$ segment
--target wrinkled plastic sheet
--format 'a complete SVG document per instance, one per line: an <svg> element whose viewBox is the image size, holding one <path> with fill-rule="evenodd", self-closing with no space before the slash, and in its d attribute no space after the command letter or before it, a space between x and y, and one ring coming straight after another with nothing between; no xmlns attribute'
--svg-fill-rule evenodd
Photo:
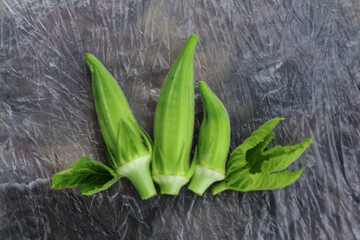
<svg viewBox="0 0 360 240"><path fill-rule="evenodd" d="M360 239L360 93L360 2L355 0L333 1L318 0L268 1L227 1L213 0L193 1L89 0L85 1L43 0L0 0L0 239ZM92 196L81 196L78 189L50 190L50 178L54 173L65 169L84 155L105 163L104 145L97 121L92 93L90 72L84 60L84 54L89 51L99 58L114 76L123 90L139 123L152 135L155 107L164 78L190 33L198 34L199 40L195 54L195 80L205 80L224 103L231 117L232 137L231 149L235 148L259 126L271 118L280 116L287 118L275 128L275 138L271 144L294 144L310 136L315 137L309 149L291 166L291 170L306 167L303 175L295 184L280 190L242 193L227 191L213 197L208 191L200 198L184 187L178 196L158 196L143 202L128 179L122 179L107 190ZM197 93L196 100L195 142L202 117L202 105Z"/></svg>

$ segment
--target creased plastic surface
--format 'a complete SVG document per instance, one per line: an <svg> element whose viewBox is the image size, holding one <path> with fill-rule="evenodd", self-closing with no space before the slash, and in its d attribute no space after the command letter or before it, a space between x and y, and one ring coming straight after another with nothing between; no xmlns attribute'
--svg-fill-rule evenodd
<svg viewBox="0 0 360 240"><path fill-rule="evenodd" d="M0 0L0 239L360 239L360 1L309 1L311 0L277 1L205 1L142 1L116 0L62 1ZM195 80L205 80L227 107L231 119L232 135L231 151L259 126L275 116L287 118L275 130L275 139L272 144L294 144L313 135L314 140L309 149L292 165L293 169L306 168L301 178L294 184L282 190L242 193L228 191L212 197L207 191L202 198L183 187L179 196L159 196L143 202L129 181L123 179L108 190L92 196L80 196L77 189L51 190L49 178L56 172L65 169L84 155L106 163L104 147L96 117L92 93L90 72L84 60L84 52L90 52L99 58L119 82L139 123L152 134L155 108L160 89L168 70L191 32L199 35L199 42L195 52ZM197 93L195 140L197 136L202 115L201 101Z"/></svg>

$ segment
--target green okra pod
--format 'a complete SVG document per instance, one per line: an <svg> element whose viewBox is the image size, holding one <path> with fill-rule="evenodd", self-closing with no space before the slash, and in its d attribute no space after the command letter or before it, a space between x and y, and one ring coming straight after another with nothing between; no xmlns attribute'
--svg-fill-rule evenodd
<svg viewBox="0 0 360 240"><path fill-rule="evenodd" d="M96 110L102 133L105 143L107 147L107 151L111 165L119 176L126 177L132 182L139 192L141 197L145 199L156 195L156 191L151 177L150 166L152 150L151 141L141 128L138 125L134 117L126 99L118 84L112 76L98 59L88 52L85 57L92 74L92 83Z"/></svg>
<svg viewBox="0 0 360 240"><path fill-rule="evenodd" d="M194 167L190 168L190 155L192 143L194 120L194 85L193 62L193 57L198 37L191 34L180 54L172 66L163 85L156 108L154 132L154 150L152 164L152 172L154 181L160 186L161 193L168 194L177 195L181 187L189 181L194 171Z"/></svg>
<svg viewBox="0 0 360 240"><path fill-rule="evenodd" d="M110 168L99 162L83 157L78 161L69 167L71 168L52 175L52 188L74 187L78 185L81 189L81 194L90 195L108 188L121 177L127 177L137 189L142 199L146 199L157 194L150 173L150 166L152 151L151 141L145 131L138 126L125 97L115 80L98 59L88 52L85 57L92 74L92 82L95 101L95 106L102 133L105 143L107 155L112 168Z"/></svg>
<svg viewBox="0 0 360 240"><path fill-rule="evenodd" d="M194 192L201 196L210 185L215 182L224 179L225 175L225 166L230 144L230 121L226 110L223 104L203 81L200 81L199 86L200 93L203 101L204 117L200 130L197 150L196 165L195 172L191 180L188 188Z"/></svg>

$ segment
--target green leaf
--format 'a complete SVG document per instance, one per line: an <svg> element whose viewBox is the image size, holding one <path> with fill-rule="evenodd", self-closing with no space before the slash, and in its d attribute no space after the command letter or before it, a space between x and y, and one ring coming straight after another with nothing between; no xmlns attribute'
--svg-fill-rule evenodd
<svg viewBox="0 0 360 240"><path fill-rule="evenodd" d="M80 193L84 195L90 195L99 192L108 188L119 179L119 178L113 170L105 165L97 161L93 161L83 156L80 160L70 166L70 169L54 174L51 180L52 184L51 188L55 188L59 189L64 188L70 188L78 186L81 188Z"/></svg>
<svg viewBox="0 0 360 240"><path fill-rule="evenodd" d="M284 171L279 173L272 174L262 173L251 174L246 168L240 171L232 178L230 180L227 184L228 188L231 189L244 192L251 191L270 190L282 188L287 186L295 182L301 175L304 169L302 169L292 172L288 171Z"/></svg>
<svg viewBox="0 0 360 240"><path fill-rule="evenodd" d="M211 190L212 194L216 194L227 189L231 189L244 192L248 191L267 190L282 188L295 182L301 175L304 169L302 169L292 172L288 171L278 172L285 169L301 155L311 143L313 138L306 139L302 142L293 146L277 146L267 151L264 151L269 143L273 138L273 134L272 130L282 118L276 118L269 121L263 125L257 130L237 148L232 153L227 168L226 175L224 181L219 184L214 186Z"/></svg>
<svg viewBox="0 0 360 240"><path fill-rule="evenodd" d="M302 169L291 172L289 171L285 171L273 174L258 174L254 176L255 180L253 185L249 188L246 190L249 191L270 190L282 188L287 186L295 182L301 175L304 169L303 167Z"/></svg>
<svg viewBox="0 0 360 240"><path fill-rule="evenodd" d="M239 146L231 153L229 161L227 167L227 175L235 174L240 169L246 166L250 167L252 172L259 172L259 158L261 153L266 147L273 138L273 134L272 129L284 118L276 118L267 122L252 133L250 137L248 138Z"/></svg>
<svg viewBox="0 0 360 240"><path fill-rule="evenodd" d="M312 142L313 138L308 138L310 139L306 139L302 142L293 146L288 146L284 147L280 146L277 146L269 150L270 151L263 152L263 155L264 161L261 167L261 172L265 173L269 173L283 170L286 168L300 156L307 148L310 144Z"/></svg>

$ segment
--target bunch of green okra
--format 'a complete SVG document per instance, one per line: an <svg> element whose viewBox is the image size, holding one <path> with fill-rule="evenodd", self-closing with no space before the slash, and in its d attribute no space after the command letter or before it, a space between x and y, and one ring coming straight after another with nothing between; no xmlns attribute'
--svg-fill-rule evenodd
<svg viewBox="0 0 360 240"><path fill-rule="evenodd" d="M171 68L163 85L156 108L154 131L154 143L145 131L137 123L123 93L115 80L98 59L88 52L85 57L92 74L92 82L96 111L105 143L108 161L111 167L84 157L69 167L71 168L55 174L52 178L52 188L74 187L79 185L82 194L89 195L106 189L122 177L128 178L137 189L142 199L147 199L157 194L153 181L159 185L162 194L177 195L182 186L190 181L188 188L197 194L201 196L209 186L216 182L221 181L210 188L211 193L216 194L227 189L242 191L266 190L282 188L296 181L302 173L303 169L291 172L283 170L299 157L311 142L313 138L307 139L297 145L284 147L278 146L268 150L264 150L273 138L273 129L282 118L276 118L268 121L257 130L230 154L230 157L226 165L230 142L230 122L226 109L222 103L205 83L200 80L199 89L203 101L204 111L204 117L201 127L198 141L192 162L190 158L194 127L194 88L193 57L198 37L191 34L180 54Z"/></svg>

